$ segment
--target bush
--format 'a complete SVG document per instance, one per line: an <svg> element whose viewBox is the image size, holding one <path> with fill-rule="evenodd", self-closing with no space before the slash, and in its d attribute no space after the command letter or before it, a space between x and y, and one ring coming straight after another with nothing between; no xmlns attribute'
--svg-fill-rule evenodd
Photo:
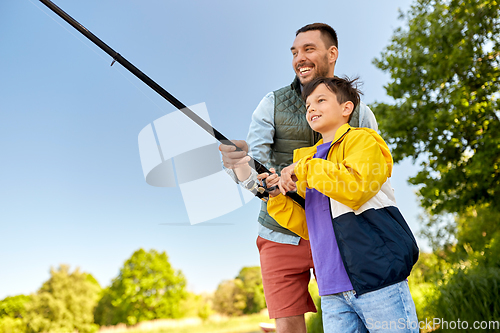
<svg viewBox="0 0 500 333"><path fill-rule="evenodd" d="M220 283L215 293L213 302L214 306L214 310L219 313L224 314L230 316L236 316L243 315L243 311L246 306L246 300L245 296L243 292L243 284L241 280L237 279L227 280Z"/></svg>
<svg viewBox="0 0 500 333"><path fill-rule="evenodd" d="M183 317L198 317L204 321L208 319L212 313L212 296L208 294L203 294L199 295L189 292L186 293L186 298L182 300L180 306L181 312Z"/></svg>
<svg viewBox="0 0 500 333"><path fill-rule="evenodd" d="M214 310L220 313L232 316L247 314L257 313L266 307L263 289L260 267L255 266L253 267L244 267L235 279L224 281L220 283L214 295L213 302Z"/></svg>
<svg viewBox="0 0 500 333"><path fill-rule="evenodd" d="M317 283L314 279L309 284L309 291L312 297L317 309L317 313L313 313L307 314L306 319L306 325L308 333L323 333L322 313L321 308L321 297L320 299Z"/></svg>
<svg viewBox="0 0 500 333"><path fill-rule="evenodd" d="M500 268L496 267L483 267L479 266L468 270L460 270L450 277L447 283L438 288L438 294L431 300L427 310L435 318L441 318L447 322L459 320L468 322L471 326L474 321L498 321L500 317L500 303L498 300L500 293ZM443 333L449 330L443 329Z"/></svg>
<svg viewBox="0 0 500 333"><path fill-rule="evenodd" d="M72 273L69 272L69 267L65 265L61 265L58 270L51 269L51 276L49 280L45 282L38 292L31 296L31 301L26 304L26 312L25 321L28 326L28 332L48 332L63 331L70 332L77 331L81 333L90 333L97 330L98 326L94 324L93 312L99 296L100 287L95 279L89 274L80 272L78 268Z"/></svg>

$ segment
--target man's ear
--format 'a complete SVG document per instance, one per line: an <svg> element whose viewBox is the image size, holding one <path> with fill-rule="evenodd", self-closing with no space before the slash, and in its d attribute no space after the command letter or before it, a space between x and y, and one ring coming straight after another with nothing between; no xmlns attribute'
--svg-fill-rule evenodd
<svg viewBox="0 0 500 333"><path fill-rule="evenodd" d="M328 55L329 63L335 63L337 61L338 55L338 51L337 47L336 47L332 45L328 50Z"/></svg>
<svg viewBox="0 0 500 333"><path fill-rule="evenodd" d="M348 101L343 104L343 106L342 115L348 117L354 110L354 106L353 102L349 101Z"/></svg>

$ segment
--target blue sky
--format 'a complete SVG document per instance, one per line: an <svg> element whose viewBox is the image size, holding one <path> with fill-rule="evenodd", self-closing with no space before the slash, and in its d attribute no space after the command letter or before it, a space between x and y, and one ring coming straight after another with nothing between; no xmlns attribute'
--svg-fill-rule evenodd
<svg viewBox="0 0 500 333"><path fill-rule="evenodd" d="M3 157L0 166L0 252L0 299L10 295L34 293L49 276L49 269L63 263L93 274L103 286L109 285L126 259L138 248L166 251L174 268L182 270L192 291L213 291L222 280L234 278L242 267L259 264L256 240L259 203L257 199L226 215L195 226L166 224L189 222L179 188L154 188L145 182L138 151L138 134L145 126L175 109L118 64L110 68L111 58L35 0L4 0L0 4L0 148ZM340 55L335 75L360 76L363 82L363 102L390 101L383 88L389 77L375 68L371 63L389 42L394 29L401 25L398 9L406 11L411 3L406 0L348 1L180 1L56 0L57 4L100 38L188 106L205 102L213 125L229 138L245 139L252 112L264 95L293 81L290 49L296 29L311 22L326 22L338 30ZM392 181L401 210L414 231L418 230L418 205L413 189L407 185L406 179L417 172L409 160L395 168ZM215 185L213 195L220 195Z"/></svg>

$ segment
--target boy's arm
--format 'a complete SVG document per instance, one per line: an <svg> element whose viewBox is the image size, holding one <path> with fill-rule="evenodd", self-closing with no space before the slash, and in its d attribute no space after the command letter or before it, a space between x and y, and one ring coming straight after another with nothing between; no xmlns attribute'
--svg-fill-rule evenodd
<svg viewBox="0 0 500 333"><path fill-rule="evenodd" d="M298 204L290 198L284 195L280 194L271 198L270 198L267 204L267 210L270 216L276 220L279 224L307 240L309 239L305 213L304 209Z"/></svg>
<svg viewBox="0 0 500 333"><path fill-rule="evenodd" d="M344 159L336 163L326 160L315 158L304 158L299 161L294 169L295 174L299 181L304 181L305 186L315 189L335 200L355 210L359 208L377 193L390 175L392 168L392 158L385 142L377 134L377 139L369 133L362 131L356 131L355 136L347 137L345 145Z"/></svg>

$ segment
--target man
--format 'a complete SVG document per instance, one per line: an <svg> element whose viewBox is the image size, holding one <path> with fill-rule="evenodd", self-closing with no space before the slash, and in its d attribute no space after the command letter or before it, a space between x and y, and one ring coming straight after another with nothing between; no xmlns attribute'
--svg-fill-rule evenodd
<svg viewBox="0 0 500 333"><path fill-rule="evenodd" d="M306 120L306 111L304 103L300 96L301 86L320 76L333 77L338 54L338 44L336 32L328 24L314 23L303 27L296 32L296 37L291 48L293 58L292 64L296 77L292 84L270 93L265 96L253 114L247 141L232 141L243 150L237 153L233 146L223 145L219 147L223 157L224 165L237 180L247 189L251 189L256 183L256 172L247 165L249 158L245 157L250 148L250 154L264 165L274 168L279 174L282 168L292 164L293 150L308 146L313 146L320 138L319 134L312 131ZM304 313L316 310L308 291L308 285L310 278L310 270L313 266L309 242L281 226L267 214L266 203L263 202L259 217L259 229L257 243L259 250L265 296L270 318L275 318L277 333L306 333ZM369 108L362 103L354 112L350 125L357 127L369 127L377 129L375 117Z"/></svg>

